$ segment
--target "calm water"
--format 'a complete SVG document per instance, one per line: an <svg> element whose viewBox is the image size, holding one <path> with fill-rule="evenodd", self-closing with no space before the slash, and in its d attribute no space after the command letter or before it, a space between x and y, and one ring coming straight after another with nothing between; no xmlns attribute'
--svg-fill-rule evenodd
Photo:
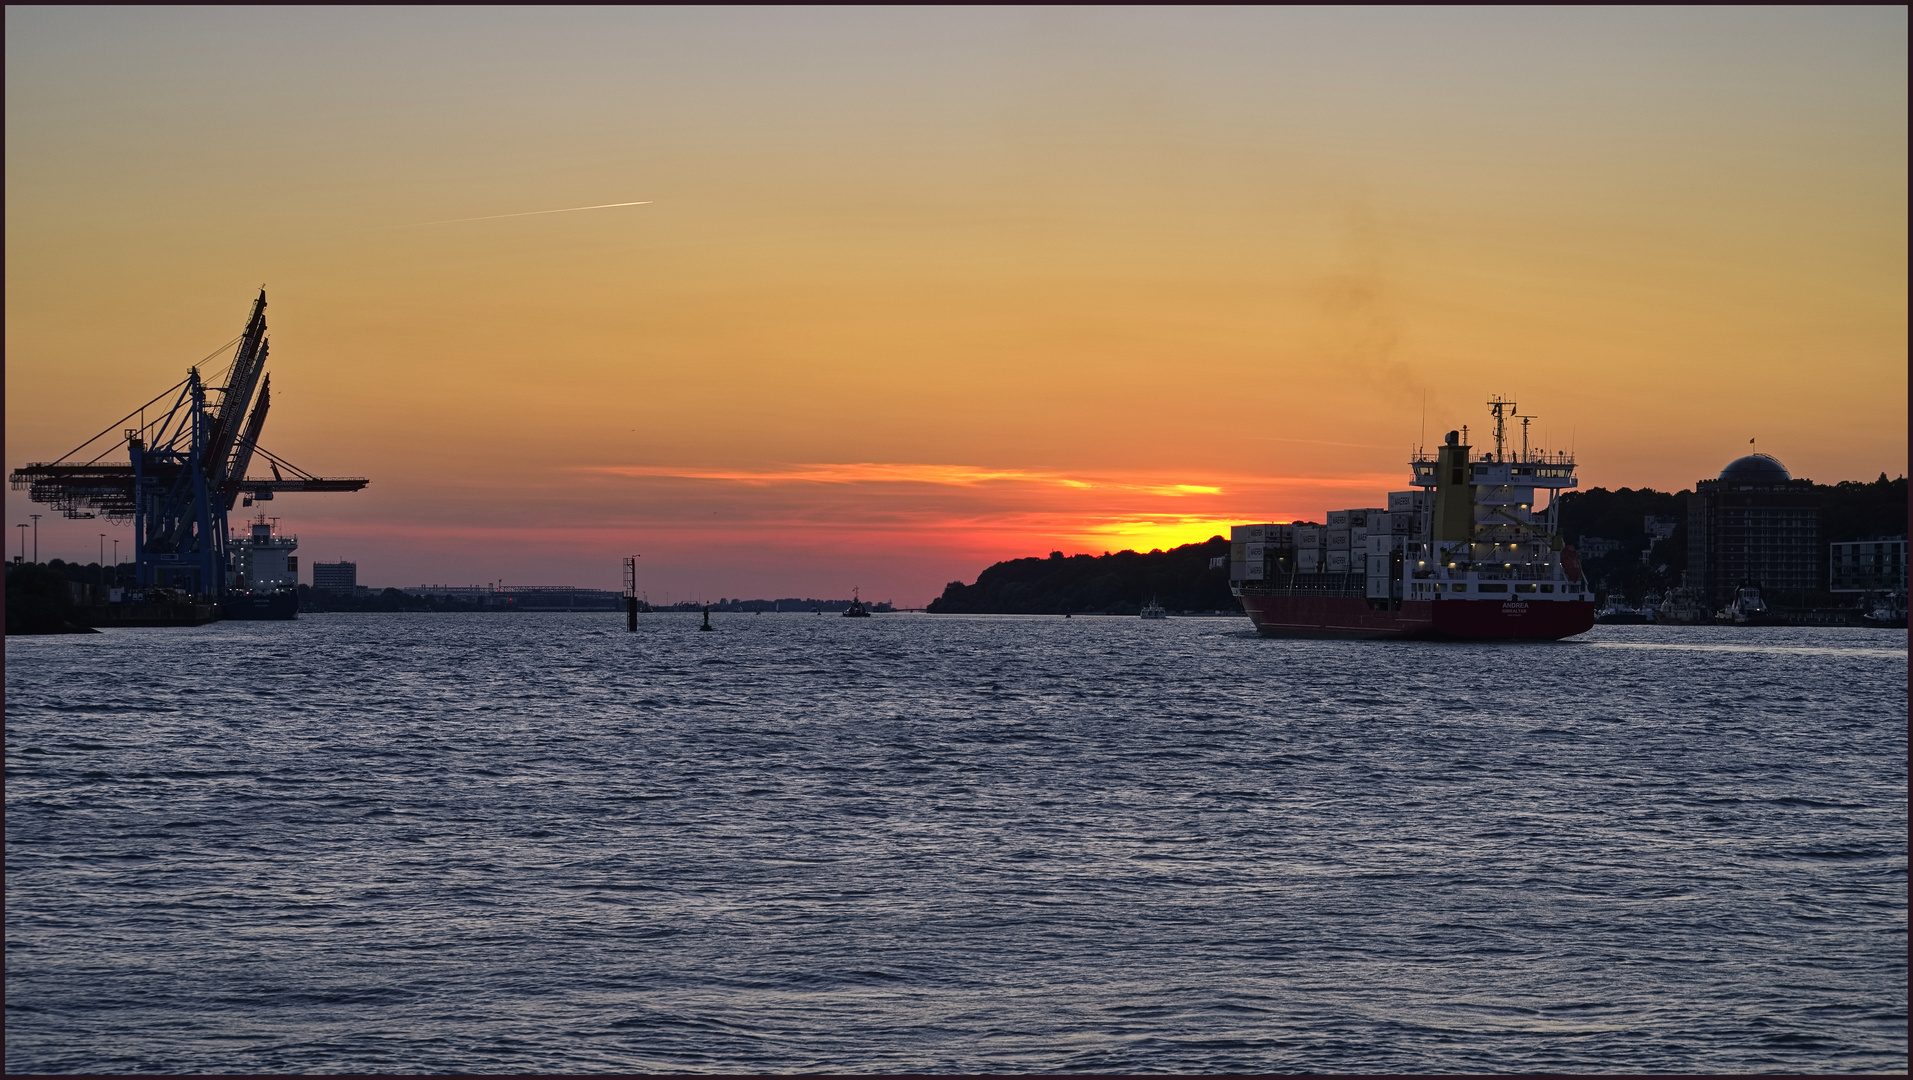
<svg viewBox="0 0 1913 1080"><path fill-rule="evenodd" d="M1907 643L1905 631L1614 627L1554 646L1278 642L1248 636L1245 621L715 615L719 633L695 633L696 616L649 615L635 636L610 615L347 615L7 642L7 1070L219 1072L330 1071L1881 1071L1907 1068Z"/></svg>

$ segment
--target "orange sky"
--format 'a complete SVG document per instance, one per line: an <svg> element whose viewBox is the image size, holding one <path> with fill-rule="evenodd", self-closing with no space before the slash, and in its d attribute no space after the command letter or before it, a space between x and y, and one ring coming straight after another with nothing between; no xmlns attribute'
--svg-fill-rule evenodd
<svg viewBox="0 0 1913 1080"><path fill-rule="evenodd" d="M1491 393L1517 398L1546 446L1577 451L1586 485L1689 487L1758 440L1799 475L1827 481L1906 471L1906 30L1904 9L1792 10L194 10L13 8L7 11L7 466L54 457L157 391L241 328L254 288L270 289L275 402L264 444L316 473L372 477L361 494L291 497L273 504L308 559L356 558L362 582L616 584L618 556L641 551L651 596L868 595L916 605L999 557L1165 545L1210 535L1232 521L1313 516L1406 486L1402 460L1422 434L1482 423ZM41 556L87 557L127 527L45 518ZM502 219L495 215L638 200L648 205ZM8 524L43 510L9 493Z"/></svg>

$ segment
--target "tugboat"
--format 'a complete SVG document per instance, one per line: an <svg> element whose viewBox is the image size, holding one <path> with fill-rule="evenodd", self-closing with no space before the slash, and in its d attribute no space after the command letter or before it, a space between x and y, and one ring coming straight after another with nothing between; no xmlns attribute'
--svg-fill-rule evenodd
<svg viewBox="0 0 1913 1080"><path fill-rule="evenodd" d="M857 589L853 587L853 602L843 611L843 616L847 618L868 618L872 616L868 606L861 603Z"/></svg>
<svg viewBox="0 0 1913 1080"><path fill-rule="evenodd" d="M1714 617L1717 623L1746 626L1758 626L1774 625L1777 621L1762 598L1758 585L1743 585L1737 589L1734 600Z"/></svg>
<svg viewBox="0 0 1913 1080"><path fill-rule="evenodd" d="M230 620L293 620L297 618L297 557L291 554L298 546L296 538L277 533L275 518L271 524L262 512L251 523L250 536L232 540L232 568L227 594L219 603L220 618Z"/></svg>
<svg viewBox="0 0 1913 1080"><path fill-rule="evenodd" d="M1142 607L1139 614L1142 619L1167 619L1167 610L1153 597L1149 602Z"/></svg>

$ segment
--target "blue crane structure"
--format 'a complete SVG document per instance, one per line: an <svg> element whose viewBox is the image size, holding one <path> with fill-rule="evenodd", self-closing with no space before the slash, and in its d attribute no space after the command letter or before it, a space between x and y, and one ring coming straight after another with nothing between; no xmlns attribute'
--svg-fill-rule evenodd
<svg viewBox="0 0 1913 1080"><path fill-rule="evenodd" d="M13 490L27 490L32 501L50 505L72 519L132 520L137 585L171 588L218 601L232 585L227 514L242 501L247 507L286 491L359 491L370 482L364 477L323 478L298 468L258 445L270 404L270 379L264 370L269 351L266 320L266 294L261 289L221 385L207 386L195 365L182 380L54 462L28 464L10 474ZM246 476L255 458L265 460L271 479ZM148 423L144 412L170 397L173 403ZM127 462L101 462L123 444L128 454ZM106 446L88 461L78 460L89 448ZM138 416L139 427L118 427ZM118 428L122 439L108 440Z"/></svg>

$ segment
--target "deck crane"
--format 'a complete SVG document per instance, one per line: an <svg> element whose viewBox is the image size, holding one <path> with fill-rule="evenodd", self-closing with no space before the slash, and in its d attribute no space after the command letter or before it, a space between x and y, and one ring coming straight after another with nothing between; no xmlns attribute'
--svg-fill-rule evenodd
<svg viewBox="0 0 1913 1080"><path fill-rule="evenodd" d="M266 294L261 289L221 386L207 386L195 365L182 380L54 462L32 463L10 473L12 487L74 519L133 520L136 581L141 586L165 586L217 600L226 593L229 576L228 512L242 501L246 507L287 492L357 492L370 482L364 477L325 478L308 473L258 445L271 400L267 362ZM263 459L273 475L268 479L247 476L255 457ZM171 396L173 402L148 423L144 414ZM128 453L126 462L101 461L123 445ZM106 447L89 459L80 460L90 448ZM139 416L139 426L119 428Z"/></svg>

